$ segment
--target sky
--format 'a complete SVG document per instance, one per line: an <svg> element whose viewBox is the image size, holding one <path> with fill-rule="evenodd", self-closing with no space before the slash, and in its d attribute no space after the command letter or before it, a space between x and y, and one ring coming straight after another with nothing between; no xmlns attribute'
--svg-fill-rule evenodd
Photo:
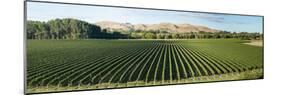
<svg viewBox="0 0 281 95"><path fill-rule="evenodd" d="M155 10L139 9L125 8L113 7L95 6L77 5L65 4L49 3L31 2L27 2L27 20L46 21L53 19L60 18L73 18L89 22L89 23L93 23L101 21L112 21L121 23L142 24L150 24L167 23L182 24L186 23L196 25L200 25L205 26L216 29L229 31L234 32L259 32L259 33L263 32L263 20L261 16L252 16L238 15L234 15L203 13L187 12L171 11Z"/></svg>

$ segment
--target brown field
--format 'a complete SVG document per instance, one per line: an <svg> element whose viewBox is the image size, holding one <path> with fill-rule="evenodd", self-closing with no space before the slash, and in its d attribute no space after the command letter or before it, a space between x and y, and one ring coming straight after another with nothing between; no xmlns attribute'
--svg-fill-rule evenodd
<svg viewBox="0 0 281 95"><path fill-rule="evenodd" d="M248 45L259 46L263 46L263 40L254 40L249 43L244 43Z"/></svg>

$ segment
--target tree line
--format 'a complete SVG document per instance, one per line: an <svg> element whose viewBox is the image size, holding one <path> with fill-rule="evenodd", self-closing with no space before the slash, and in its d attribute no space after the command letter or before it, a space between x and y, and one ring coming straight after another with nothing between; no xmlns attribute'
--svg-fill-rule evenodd
<svg viewBox="0 0 281 95"><path fill-rule="evenodd" d="M166 31L154 30L145 31L143 30L121 31L110 31L110 29L102 29L101 27L94 24L91 24L87 22L75 19L70 18L67 18L63 19L57 19L51 20L47 22L35 21L27 21L27 38L30 39L222 39L235 38L240 39L249 40L253 39L258 40L263 38L263 35L259 33L239 32L240 33L224 31L217 32L213 32L203 31L197 32L175 33L171 33Z"/></svg>
<svg viewBox="0 0 281 95"><path fill-rule="evenodd" d="M92 38L111 39L122 38L126 38L127 36L122 34L118 32L112 32L110 33L105 30L102 29L98 26L84 21L68 18L64 19L57 19L51 20L47 22L33 21L27 21L27 39L88 39Z"/></svg>
<svg viewBox="0 0 281 95"><path fill-rule="evenodd" d="M226 39L233 38L247 40L261 40L263 37L263 35L259 33L239 32L240 33L234 32L223 31L217 32L204 32L206 31L195 32L177 33L169 33L164 31L158 32L160 31L142 31L140 32L134 32L130 33L130 37L138 39Z"/></svg>

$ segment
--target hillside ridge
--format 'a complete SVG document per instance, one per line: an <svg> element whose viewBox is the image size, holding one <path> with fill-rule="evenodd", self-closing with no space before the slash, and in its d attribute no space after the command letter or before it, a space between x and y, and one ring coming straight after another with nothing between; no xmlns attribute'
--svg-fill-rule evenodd
<svg viewBox="0 0 281 95"><path fill-rule="evenodd" d="M110 31L134 31L138 30L143 31L165 31L171 33L175 32L179 33L194 32L198 32L202 31L207 32L212 32L212 33L221 31L222 30L213 29L206 26L202 26L189 24L188 23L180 24L176 24L165 22L160 23L156 24L140 24L122 23L110 21L100 21L93 24L99 26L103 29L108 29Z"/></svg>

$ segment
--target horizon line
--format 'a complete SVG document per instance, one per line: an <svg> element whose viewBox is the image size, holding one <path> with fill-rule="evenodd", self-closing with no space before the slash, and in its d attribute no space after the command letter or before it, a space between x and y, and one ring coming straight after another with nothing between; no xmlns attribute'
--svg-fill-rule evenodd
<svg viewBox="0 0 281 95"><path fill-rule="evenodd" d="M91 24L95 24L96 26L96 23L101 22L112 22L117 23L124 24L128 23L133 25L142 24L151 25L156 24L167 23L174 24L178 25L187 24L195 26L198 26L207 27L211 29L215 29L216 30L229 32L234 33L234 32L239 33L243 32L254 33L259 33L263 34L263 32L258 32L250 31L252 32L246 31L233 31L220 29L212 28L208 26L204 25L200 25L187 23L176 23L168 22L152 23L137 23L125 22L121 22L108 20L104 20L96 21L93 23L89 21L77 18L67 17L65 18L57 18L46 20L37 20L31 19L31 20L27 18L27 21L33 21L46 22L44 23L51 21L51 20L62 19L71 19L83 21Z"/></svg>

